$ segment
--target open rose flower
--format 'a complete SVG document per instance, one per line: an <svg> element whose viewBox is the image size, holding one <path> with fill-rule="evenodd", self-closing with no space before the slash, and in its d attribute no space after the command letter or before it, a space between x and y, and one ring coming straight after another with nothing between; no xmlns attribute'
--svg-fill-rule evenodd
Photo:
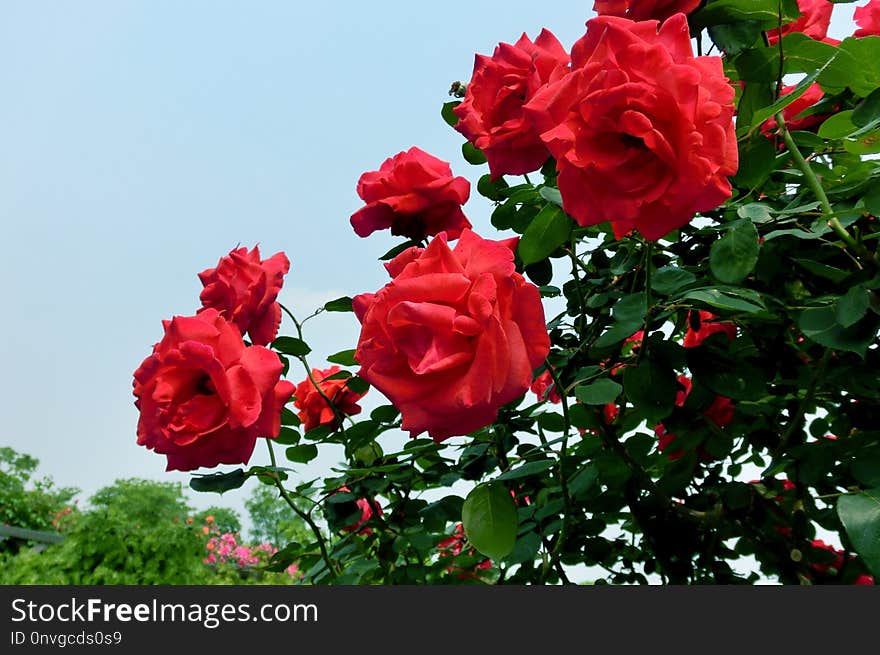
<svg viewBox="0 0 880 655"><path fill-rule="evenodd" d="M662 21L677 13L689 14L700 5L701 0L595 0L593 8L598 15L606 15L627 18L635 21L652 20Z"/></svg>
<svg viewBox="0 0 880 655"><path fill-rule="evenodd" d="M715 321L717 316L707 311L699 310L696 314L692 311L688 313L688 327L683 342L684 348L691 348L699 346L712 334L721 333L725 334L730 341L736 338L737 329L735 324L729 321Z"/></svg>
<svg viewBox="0 0 880 655"><path fill-rule="evenodd" d="M469 197L470 184L464 177L453 177L450 165L416 147L411 148L385 160L378 171L364 172L358 181L357 194L366 204L351 216L350 223L359 236L366 237L376 230L391 229L391 234L403 236L418 241L445 231L449 239L457 238L463 229L472 227L461 208Z"/></svg>
<svg viewBox="0 0 880 655"><path fill-rule="evenodd" d="M308 431L320 425L338 427L339 419L343 416L352 416L361 412L361 408L357 403L367 392L358 393L347 386L345 378L328 379L342 370L338 365L327 369L312 369L312 376L318 384L317 389L308 377L298 384L294 393L294 406L299 409L298 416L302 422L304 430ZM330 406L324 396L331 400L336 409Z"/></svg>
<svg viewBox="0 0 880 655"><path fill-rule="evenodd" d="M732 118L734 90L723 73L720 56L693 57L686 17L679 12L660 25L655 21L637 22L605 15L587 21L587 33L572 48L572 73L538 91L524 107L557 163L558 183L565 211L583 226L609 221L618 237L636 229L649 240L656 240L689 222L697 212L712 210L731 196L729 177L737 171L738 153Z"/></svg>
<svg viewBox="0 0 880 655"><path fill-rule="evenodd" d="M550 349L539 290L515 271L513 255L516 240L489 241L466 229L453 250L442 233L425 248L410 248L387 266L394 279L375 294L363 294L354 298L353 307L362 325L355 358L361 366L359 375L385 394L401 412L403 429L415 436L425 431L438 442L454 435L463 435L492 423L500 407L526 393L533 379L533 371L543 362Z"/></svg>
<svg viewBox="0 0 880 655"><path fill-rule="evenodd" d="M860 27L852 35L858 37L873 36L880 35L880 0L870 0L867 4L856 8L853 15L853 20Z"/></svg>
<svg viewBox="0 0 880 655"><path fill-rule="evenodd" d="M800 32L815 40L828 42L835 45L840 42L826 36L829 28L834 4L828 0L797 0L797 4L801 14L799 18L776 29L767 31L768 40L771 45L776 43L782 37L789 33Z"/></svg>
<svg viewBox="0 0 880 655"><path fill-rule="evenodd" d="M134 393L140 414L137 430L137 443L167 457L167 470L185 471L222 464L247 464L258 437L274 438L279 434L281 409L295 390L290 382L280 380L282 364L275 352L261 346L246 347L237 328L213 309L207 309L191 317L176 317L164 323L165 335L134 373Z"/></svg>
<svg viewBox="0 0 880 655"><path fill-rule="evenodd" d="M463 100L453 111L460 119L455 128L485 154L493 179L506 174L516 175L528 173L540 168L549 157L549 153L536 131L524 117L522 107L544 85L562 78L568 71L569 55L553 34L546 29L532 42L525 33L515 44L499 43L491 57L476 55L472 77Z"/></svg>
<svg viewBox="0 0 880 655"><path fill-rule="evenodd" d="M228 320L233 322L243 334L248 333L252 342L257 345L266 345L275 339L281 320L281 309L276 300L283 283L284 275L289 271L290 263L286 255L280 252L265 260L261 260L258 245L251 250L244 247L235 249L220 259L217 266L199 273L199 278L204 286L200 296L203 307L216 309Z"/></svg>

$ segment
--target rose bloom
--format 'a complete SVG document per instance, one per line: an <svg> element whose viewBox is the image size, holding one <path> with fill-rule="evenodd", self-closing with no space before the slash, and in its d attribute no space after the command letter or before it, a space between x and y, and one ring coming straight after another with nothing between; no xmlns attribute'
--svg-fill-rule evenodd
<svg viewBox="0 0 880 655"><path fill-rule="evenodd" d="M281 320L281 310L276 298L283 285L283 277L289 271L290 263L286 255L280 252L265 260L261 260L258 245L250 251L244 247L235 249L220 259L216 267L207 269L197 275L204 286L200 296L203 307L217 309L222 316L236 325L242 334L248 333L252 342L258 345L266 345L275 339Z"/></svg>
<svg viewBox="0 0 880 655"><path fill-rule="evenodd" d="M555 404L561 403L561 398L555 387L555 383L550 372L545 370L542 374L536 377L530 386L530 391L536 395L539 401L548 401Z"/></svg>
<svg viewBox="0 0 880 655"><path fill-rule="evenodd" d="M185 471L222 464L242 464L248 462L258 437L274 438L279 434L281 409L295 390L290 382L280 380L282 364L275 352L261 346L246 347L237 328L214 309L207 309L191 317L176 317L164 323L165 335L134 373L135 406L140 410L137 432L137 443L167 456L167 470Z"/></svg>
<svg viewBox="0 0 880 655"><path fill-rule="evenodd" d="M363 238L377 230L390 229L392 234L403 236L419 241L445 230L449 239L457 238L463 229L472 227L460 208L469 198L470 184L464 177L453 177L450 164L414 147L385 160L378 171L364 172L357 183L357 195L367 204L352 215L350 221L356 233Z"/></svg>
<svg viewBox="0 0 880 655"><path fill-rule="evenodd" d="M606 15L587 21L587 33L572 47L572 73L539 91L524 108L557 162L558 182L565 211L583 226L610 221L618 238L634 229L652 241L688 223L697 212L712 210L731 196L729 177L737 171L738 155L733 122L734 90L723 73L720 56L693 57L686 17L677 13L660 26L656 21L636 22Z"/></svg>
<svg viewBox="0 0 880 655"><path fill-rule="evenodd" d="M683 342L684 348L690 348L699 346L711 335L717 333L724 333L731 341L736 338L737 329L735 324L729 321L713 321L718 317L707 311L699 310L695 318L693 311L688 311L688 327ZM695 324L698 329L693 329Z"/></svg>
<svg viewBox="0 0 880 655"><path fill-rule="evenodd" d="M524 33L515 44L499 43L491 57L476 55L472 78L467 86L464 99L453 111L460 119L455 128L485 155L493 179L506 174L517 175L531 172L541 167L549 157L549 153L536 131L523 115L522 106L544 85L562 78L568 71L569 55L553 34L545 28L533 43Z"/></svg>
<svg viewBox="0 0 880 655"><path fill-rule="evenodd" d="M880 0L870 0L867 4L856 8L853 15L854 22L860 27L852 35L856 37L862 37L876 35L880 35Z"/></svg>
<svg viewBox="0 0 880 655"><path fill-rule="evenodd" d="M344 532L357 532L362 535L370 535L373 531L367 527L362 527L373 517L375 508L377 516L382 516L383 513L381 507L375 502L371 503L367 498L360 498L356 500L356 504L361 513L361 517L351 524L342 528ZM340 492L350 493L350 489L346 485L339 488Z"/></svg>
<svg viewBox="0 0 880 655"><path fill-rule="evenodd" d="M367 392L358 393L347 386L345 379L326 379L341 371L340 366L333 366L328 369L312 369L312 375L321 390L334 404L336 411L331 407L308 377L298 384L294 393L294 406L299 410L298 417L302 421L304 429L308 431L320 425L327 425L333 427L338 427L338 416L351 416L361 413L361 408L357 403Z"/></svg>
<svg viewBox="0 0 880 655"><path fill-rule="evenodd" d="M599 15L606 15L627 18L635 21L654 20L662 21L677 13L689 14L700 6L701 0L595 0L593 10Z"/></svg>
<svg viewBox="0 0 880 655"><path fill-rule="evenodd" d="M445 235L439 235L424 249L414 247L406 250L386 266L394 279L375 294L363 294L354 298L353 308L362 325L355 358L362 365L358 374L386 395L402 414L402 428L415 436L426 430L437 443L453 435L463 435L492 423L500 407L526 393L533 379L533 372L544 360L550 350L541 298L537 288L515 271L513 250L516 240L490 241L466 229L454 249L449 248Z"/></svg>
<svg viewBox="0 0 880 655"><path fill-rule="evenodd" d="M818 83L812 83L802 95L782 110L787 129L791 131L810 130L818 126L831 115L830 113L814 114L799 117L799 115L823 99L824 92ZM767 137L772 136L777 129L777 123L773 118L769 118L762 125L761 130ZM795 89L797 85L790 85L782 88L780 97L787 95Z"/></svg>
<svg viewBox="0 0 880 655"><path fill-rule="evenodd" d="M802 15L798 19L779 28L767 31L768 40L771 45L775 44L779 39L787 34L795 32L801 32L815 40L828 42L836 45L839 41L827 37L827 32L829 28L833 8L833 4L827 0L797 0L798 7Z"/></svg>
<svg viewBox="0 0 880 655"><path fill-rule="evenodd" d="M462 553L466 540L463 524L459 522L455 527L452 535L440 541L437 545L440 557L455 557ZM455 572L460 579L476 579L480 574L480 572L492 568L491 559L488 558L475 565L473 569L469 571L457 566L451 566L446 568L446 573L451 573ZM466 555L472 555L476 552L472 548L467 551Z"/></svg>

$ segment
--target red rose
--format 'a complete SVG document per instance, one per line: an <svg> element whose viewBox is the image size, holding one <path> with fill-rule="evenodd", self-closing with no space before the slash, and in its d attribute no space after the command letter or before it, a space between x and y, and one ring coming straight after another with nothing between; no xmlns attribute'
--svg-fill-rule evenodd
<svg viewBox="0 0 880 655"><path fill-rule="evenodd" d="M801 15L798 19L779 28L767 32L768 41L771 45L776 43L781 37L793 32L801 32L813 39L820 41L829 41L835 44L840 42L833 39L828 39L827 34L833 9L833 4L827 0L796 0Z"/></svg>
<svg viewBox="0 0 880 655"><path fill-rule="evenodd" d="M832 114L829 113L817 114L811 114L798 118L798 116L820 101L825 95L819 83L812 83L802 95L782 110L787 129L791 131L808 130L816 127ZM769 118L762 125L761 130L766 135L771 137L778 127L775 119ZM795 89L797 85L790 85L782 88L780 96L784 96L790 93Z"/></svg>
<svg viewBox="0 0 880 655"><path fill-rule="evenodd" d="M137 443L167 456L167 469L184 471L221 464L247 464L258 437L274 438L279 434L281 409L293 393L294 387L289 381L279 381L282 365L276 353L261 346L245 346L237 329L214 309L207 309L191 317L176 317L164 323L165 335L134 373L134 393L140 414L137 431Z"/></svg>
<svg viewBox="0 0 880 655"><path fill-rule="evenodd" d="M352 416L361 412L361 407L356 403L366 394L355 392L345 384L346 379L326 379L341 371L340 366L333 366L326 370L312 369L312 376L318 384L317 388L308 377L298 384L294 393L294 405L299 411L298 416L303 424L304 430L308 431L320 425L338 427L337 412L339 415ZM336 413L318 390L318 388L331 400L336 408Z"/></svg>
<svg viewBox="0 0 880 655"><path fill-rule="evenodd" d="M565 211L584 227L610 220L617 237L636 229L652 241L689 222L696 212L712 210L732 195L728 177L737 171L738 153L732 118L734 91L723 73L721 57L693 57L686 17L678 13L659 26L656 21L636 22L606 15L587 21L587 33L572 47L572 72L561 80L542 88L524 107L557 162L558 182Z"/></svg>
<svg viewBox="0 0 880 655"><path fill-rule="evenodd" d="M536 131L524 117L522 107L539 88L562 77L568 72L569 55L553 34L545 28L533 43L525 33L514 45L502 43L497 46L492 57L476 54L472 78L466 89L464 100L454 111L460 120L455 128L485 154L493 179L508 174L515 175L529 173L541 167L549 157L549 153Z"/></svg>
<svg viewBox="0 0 880 655"><path fill-rule="evenodd" d="M867 4L856 8L853 15L854 22L860 27L852 35L856 37L862 37L876 35L880 35L880 0L870 0Z"/></svg>
<svg viewBox="0 0 880 655"><path fill-rule="evenodd" d="M363 238L377 230L390 228L393 235L401 235L417 241L444 231L450 239L457 238L463 229L472 227L460 208L469 198L470 184L464 177L452 177L451 165L415 147L384 160L379 170L363 173L357 184L357 194L367 204L352 215L350 221L356 233Z"/></svg>
<svg viewBox="0 0 880 655"><path fill-rule="evenodd" d="M555 383L550 372L545 370L542 374L536 377L530 386L530 390L536 395L539 401L548 401L556 404L561 403L561 398L555 387Z"/></svg>
<svg viewBox="0 0 880 655"><path fill-rule="evenodd" d="M387 396L402 414L402 427L414 436L426 431L438 442L454 435L463 435L493 422L499 407L521 396L531 385L534 370L543 362L550 349L539 290L515 271L513 257L514 239L499 242L484 239L467 229L453 250L442 233L424 249L412 247L387 267L395 278L375 294L362 294L353 299L354 310L362 326L355 357L361 366L360 375Z"/></svg>
<svg viewBox="0 0 880 655"><path fill-rule="evenodd" d="M216 309L228 320L237 325L242 335L248 333L252 342L257 345L266 345L275 339L281 320L281 310L276 298L283 284L283 277L289 270L290 262L282 251L261 262L259 249L256 245L250 252L244 247L231 251L228 256L221 257L216 267L208 269L198 274L204 288L199 296L203 307Z"/></svg>
<svg viewBox="0 0 880 655"><path fill-rule="evenodd" d="M615 16L630 19L635 21L654 20L663 21L677 13L689 14L700 5L701 0L595 0L593 10L599 15Z"/></svg>
<svg viewBox="0 0 880 655"><path fill-rule="evenodd" d="M725 333L730 341L736 338L737 329L734 323L727 321L713 321L717 316L707 311L700 310L697 315L698 318L694 317L693 312L688 311L688 327L683 342L684 348L692 348L700 345L711 335L717 333Z"/></svg>

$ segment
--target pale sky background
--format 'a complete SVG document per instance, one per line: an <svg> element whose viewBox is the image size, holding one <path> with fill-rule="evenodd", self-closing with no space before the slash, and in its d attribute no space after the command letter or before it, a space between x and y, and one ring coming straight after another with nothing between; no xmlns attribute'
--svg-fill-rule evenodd
<svg viewBox="0 0 880 655"><path fill-rule="evenodd" d="M540 3L517 0L488 3L341 2L329 3L127 0L59 2L0 0L0 222L8 253L0 259L0 279L5 280L0 341L0 443L39 458L41 474L82 489L82 500L119 477L188 481L189 474L164 472L165 458L137 445L131 374L162 336L161 319L196 312L201 285L195 275L237 245L260 245L265 257L283 249L293 264L280 299L302 316L333 297L377 290L388 278L377 257L400 241L385 233L358 239L347 222L361 203L354 190L360 173L377 168L385 158L415 145L451 163L454 173L472 180L472 199L464 209L480 234L498 239L474 185L487 168L468 165L460 156L461 138L438 115L452 81L470 79L475 53L490 54L499 41L513 42L525 31L533 38L546 26L569 48L583 33L592 2ZM359 327L352 313L321 316L309 323L313 365L323 366L322 356L355 346ZM244 488L222 495L189 493L195 507L223 504L243 512L243 499L257 482L251 479ZM853 4L835 5L834 37L850 35ZM326 475L337 456L327 451L303 476ZM250 464L267 462L260 442ZM382 402L373 389L371 406Z"/></svg>

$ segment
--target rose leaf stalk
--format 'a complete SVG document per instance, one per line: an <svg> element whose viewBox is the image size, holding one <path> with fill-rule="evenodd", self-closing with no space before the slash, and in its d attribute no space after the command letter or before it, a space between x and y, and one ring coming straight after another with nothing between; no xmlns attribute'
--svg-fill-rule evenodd
<svg viewBox="0 0 880 655"><path fill-rule="evenodd" d="M314 377L305 355L296 355L297 359L301 362L306 372L308 378L319 394L332 410L337 424L337 429L341 431L344 437L345 430L344 423L344 414L341 413L333 400L327 396L325 392ZM297 331L298 338L302 341L303 337L302 325L288 309L283 304L279 303L281 308L293 322ZM317 312L308 318L315 316Z"/></svg>
<svg viewBox="0 0 880 655"><path fill-rule="evenodd" d="M278 489L281 496L296 514L308 524L316 539L325 565L335 581L338 574L337 568L333 561L329 557L323 535L309 513L302 511L293 501L280 479L275 474L273 478L275 485ZM266 439L266 441L269 452L271 464L273 468L277 467L277 462L271 440Z"/></svg>
<svg viewBox="0 0 880 655"><path fill-rule="evenodd" d="M868 257L871 262L875 267L879 265L876 254L872 259L865 247L861 244L849 233L836 216L822 185L815 173L800 152L786 125L784 117L780 110L774 117L784 142L797 167L803 174L807 184L819 202L824 215L827 219L827 224L854 253L860 258Z"/></svg>

